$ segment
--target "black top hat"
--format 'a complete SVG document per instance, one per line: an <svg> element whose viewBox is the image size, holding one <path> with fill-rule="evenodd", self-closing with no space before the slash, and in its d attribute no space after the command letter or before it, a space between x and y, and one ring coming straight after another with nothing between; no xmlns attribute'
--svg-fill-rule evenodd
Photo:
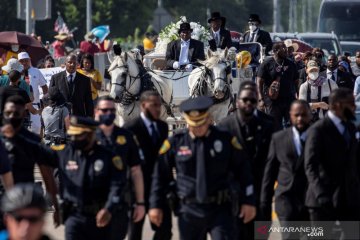
<svg viewBox="0 0 360 240"><path fill-rule="evenodd" d="M261 23L261 21L258 15L256 14L250 14L248 21L251 22L249 21L254 22L259 22L260 25Z"/></svg>
<svg viewBox="0 0 360 240"><path fill-rule="evenodd" d="M181 32L181 31L186 30L190 31L190 32L194 31L192 30L190 24L186 22L183 23L182 24L181 22L180 27L178 31L178 34L182 33Z"/></svg>
<svg viewBox="0 0 360 240"><path fill-rule="evenodd" d="M215 20L220 19L224 22L226 21L226 18L222 16L221 16L220 12L213 12L212 11L211 16L208 20L208 23L210 23L210 22Z"/></svg>

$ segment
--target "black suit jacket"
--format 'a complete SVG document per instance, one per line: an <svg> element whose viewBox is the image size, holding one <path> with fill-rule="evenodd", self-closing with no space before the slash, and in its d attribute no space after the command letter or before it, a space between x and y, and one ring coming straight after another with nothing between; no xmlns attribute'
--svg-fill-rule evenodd
<svg viewBox="0 0 360 240"><path fill-rule="evenodd" d="M139 142L139 146L143 152L144 157L144 161L142 165L142 169L144 178L145 194L145 199L147 202L149 195L151 186L151 182L154 166L157 159L159 150L161 146L164 141L168 136L168 126L166 122L160 120L156 121L158 131L160 138L156 147L153 143L150 135L144 122L140 116L129 122L125 123L123 127L131 131L135 135Z"/></svg>
<svg viewBox="0 0 360 240"><path fill-rule="evenodd" d="M52 76L49 88L58 88L63 96L66 102L71 103L71 107L70 111L72 115L93 117L94 112L94 108L91 91L90 79L84 75L77 72L74 80L74 89L72 93L70 93L68 82L66 75L66 71L63 71Z"/></svg>
<svg viewBox="0 0 360 240"><path fill-rule="evenodd" d="M217 47L215 39L213 39L209 40L210 49L213 51L216 51L218 47L219 48L223 49L232 47L232 41L230 31L224 28L221 28L220 31L220 39L219 44ZM212 33L212 31L210 28L210 32Z"/></svg>
<svg viewBox="0 0 360 240"><path fill-rule="evenodd" d="M197 60L205 60L204 44L200 41L194 39L190 39L189 49L188 54L188 58L190 62L194 65L198 65ZM179 61L180 52L181 48L181 40L179 39L169 43L167 47L166 56L167 67L171 69L173 68L173 64L175 61Z"/></svg>
<svg viewBox="0 0 360 240"><path fill-rule="evenodd" d="M256 124L255 141L256 146L255 149L255 156L250 156L251 161L251 165L254 178L254 185L257 203L259 202L260 196L261 185L263 176L263 172L271 138L274 129L272 121L267 117L261 116L266 113L257 113L258 117L254 116L255 126ZM239 109L235 113L223 119L218 125L218 127L229 132L233 135L237 137L239 141L246 151L246 147L245 140L241 131L240 122Z"/></svg>
<svg viewBox="0 0 360 240"><path fill-rule="evenodd" d="M263 178L261 194L261 205L268 210L263 211L268 215L271 215L271 206L274 193L274 185L276 180L278 183L275 193L275 208L277 213L282 219L293 220L304 220L302 219L297 219L299 212L304 209L304 203L307 184L304 168L304 162L303 153L299 156L296 150L295 144L293 140L293 134L292 127L273 134L268 155Z"/></svg>
<svg viewBox="0 0 360 240"><path fill-rule="evenodd" d="M351 74L342 71L338 69L337 72L337 78L336 82L339 88L340 87L349 88L351 90L353 90L354 86L354 82L352 77Z"/></svg>
<svg viewBox="0 0 360 240"><path fill-rule="evenodd" d="M308 130L308 135L305 150L305 170L309 185L306 195L305 205L309 207L326 207L327 209L331 206L349 216L353 216L358 220L360 217L360 213L359 209L360 201L360 187L358 171L358 165L359 159L356 158L357 143L355 137L355 126L350 123L349 130L352 138L350 146L348 148L344 138L330 118L328 116L318 121Z"/></svg>
<svg viewBox="0 0 360 240"><path fill-rule="evenodd" d="M255 42L261 43L264 48L265 46L265 52L268 56L270 50L272 50L272 46L273 44L269 33L263 30L259 29L257 34L256 37ZM250 31L248 31L244 33L243 40L242 42L249 42L250 38Z"/></svg>

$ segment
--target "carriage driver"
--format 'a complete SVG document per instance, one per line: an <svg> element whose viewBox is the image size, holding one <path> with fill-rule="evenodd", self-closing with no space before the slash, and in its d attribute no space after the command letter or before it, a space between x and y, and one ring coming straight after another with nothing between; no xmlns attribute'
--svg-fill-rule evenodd
<svg viewBox="0 0 360 240"><path fill-rule="evenodd" d="M166 56L167 69L192 71L194 65L199 65L197 60L205 60L204 48L204 44L200 41L191 38L192 30L189 23L185 22L180 25L178 32L180 39L175 40L169 43L167 47Z"/></svg>

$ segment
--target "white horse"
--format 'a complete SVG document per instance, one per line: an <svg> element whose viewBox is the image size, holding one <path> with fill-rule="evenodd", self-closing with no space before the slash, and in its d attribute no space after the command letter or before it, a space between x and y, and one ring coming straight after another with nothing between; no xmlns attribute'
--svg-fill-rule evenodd
<svg viewBox="0 0 360 240"><path fill-rule="evenodd" d="M208 49L207 58L205 61L199 61L203 66L200 67L193 70L190 75L188 81L189 91L191 97L204 96L208 96L213 99L214 103L210 110L215 124L228 115L229 108L231 101L232 96L231 81L231 63L226 60L228 52L226 48L224 51L213 52Z"/></svg>
<svg viewBox="0 0 360 240"><path fill-rule="evenodd" d="M122 125L140 115L140 104L139 100L142 92L148 90L157 90L162 99L162 104L161 119L165 120L171 111L171 107L173 89L171 80L164 79L151 72L147 72L143 66L142 67L140 52L125 52L114 57L109 56L110 63L109 72L111 76L111 85L110 96L115 99L119 124Z"/></svg>

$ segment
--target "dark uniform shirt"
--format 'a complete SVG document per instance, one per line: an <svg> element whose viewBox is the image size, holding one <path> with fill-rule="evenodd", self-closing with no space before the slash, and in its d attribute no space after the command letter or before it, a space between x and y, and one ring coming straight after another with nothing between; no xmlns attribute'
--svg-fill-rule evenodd
<svg viewBox="0 0 360 240"><path fill-rule="evenodd" d="M11 171L10 161L9 161L6 150L2 142L0 142L0 175L5 174Z"/></svg>
<svg viewBox="0 0 360 240"><path fill-rule="evenodd" d="M114 126L112 133L109 137L105 136L101 129L97 129L97 139L99 144L106 147L117 155L120 155L124 162L126 166L132 167L141 164L138 145L132 133L125 129L120 127Z"/></svg>
<svg viewBox="0 0 360 240"><path fill-rule="evenodd" d="M63 199L69 201L79 210L86 207L94 205L102 205L98 210L105 208L112 212L116 206L120 201L120 195L123 184L124 173L123 169L124 165L123 161L120 156L113 154L105 148L97 144L95 144L92 150L87 153L77 150L70 144L66 146L62 145L52 147L53 149L58 150L59 164L60 192Z"/></svg>
<svg viewBox="0 0 360 240"><path fill-rule="evenodd" d="M230 175L232 175L236 181L240 182L241 190L241 195L243 198L243 203L254 204L253 187L251 172L247 155L242 151L242 147L236 138L225 132L221 131L214 127L210 127L208 134L204 139L204 153L206 169L207 195L209 197L216 196L218 192L229 189L230 185ZM160 151L160 158L155 168L152 185L150 200L150 208L160 208L164 205L166 190L172 178L172 168L176 168L176 187L179 198L184 200L189 199L195 199L196 195L196 189L197 155L195 146L196 139L191 136L187 130L182 133L175 134L173 137L165 141ZM213 212L216 208L216 203L202 204L194 202L189 204L182 204L180 208L180 212L190 212L202 217Z"/></svg>
<svg viewBox="0 0 360 240"><path fill-rule="evenodd" d="M281 60L278 62L275 61L274 57L269 57L260 65L257 76L265 80L264 81L265 89L268 89L273 81L279 77L280 77L280 87L278 99L274 101L281 100L286 100L290 99L290 100L294 99L295 94L297 87L295 82L299 77L297 68L294 62L290 61L289 59Z"/></svg>
<svg viewBox="0 0 360 240"><path fill-rule="evenodd" d="M34 170L35 164L42 165L46 165L52 167L56 167L56 160L53 155L50 149L41 144L38 137L24 128L22 128L13 138L9 139L3 136L0 137L5 146L12 169L14 181L16 183L25 182L34 182Z"/></svg>

